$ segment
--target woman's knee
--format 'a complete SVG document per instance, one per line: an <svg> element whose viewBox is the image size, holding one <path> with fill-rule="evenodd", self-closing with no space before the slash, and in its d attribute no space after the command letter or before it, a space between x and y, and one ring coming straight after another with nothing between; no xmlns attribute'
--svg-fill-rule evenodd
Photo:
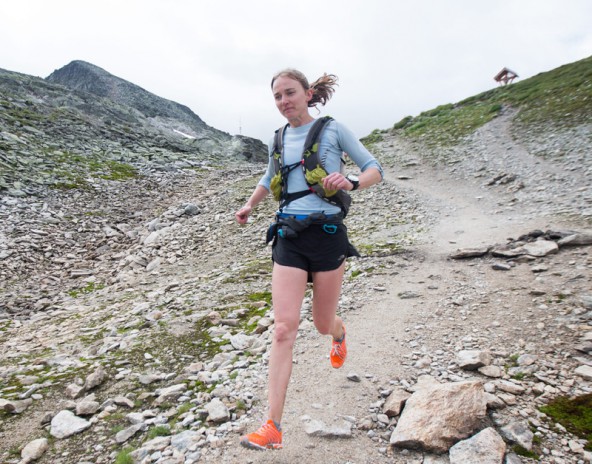
<svg viewBox="0 0 592 464"><path fill-rule="evenodd" d="M314 324L319 334L323 335L327 335L331 333L332 333L334 322L334 320L328 321L330 320L322 320L314 319Z"/></svg>
<svg viewBox="0 0 592 464"><path fill-rule="evenodd" d="M296 338L298 329L298 323L290 322L286 322L276 321L274 325L274 333L273 337L275 342L280 343L288 343L293 344Z"/></svg>

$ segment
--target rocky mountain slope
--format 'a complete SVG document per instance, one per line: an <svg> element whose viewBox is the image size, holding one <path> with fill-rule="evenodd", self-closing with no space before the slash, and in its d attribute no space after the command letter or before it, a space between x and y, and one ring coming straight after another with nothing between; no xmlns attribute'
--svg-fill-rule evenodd
<svg viewBox="0 0 592 464"><path fill-rule="evenodd" d="M208 126L187 107L154 95L91 64L80 61L74 61L43 79L0 69L0 189L8 190L11 195L43 192L45 187L82 188L97 177L118 178L132 177L148 170L167 170L226 162L261 161L267 158L266 148L261 141L243 136L233 136Z"/></svg>
<svg viewBox="0 0 592 464"><path fill-rule="evenodd" d="M248 196L266 166L261 163L230 163L223 169L204 162L197 170L178 155L176 169L145 169L142 176L118 178L94 175L81 189L43 189L43 195L27 195L26 169L19 171L21 186L0 196L0 411L0 458L1 462L88 463L302 462L451 464L470 463L589 463L586 434L542 409L561 395L584 400L592 394L591 339L592 303L590 239L592 194L589 120L579 119L523 121L526 100L520 104L504 101L493 116L452 141L441 138L447 132L438 117L467 124L463 105L442 109L370 135L366 140L387 171L382 184L356 193L347 225L353 242L363 255L348 262L340 308L348 328L349 359L343 370L331 370L328 360L329 341L313 329L308 296L303 307L284 422L285 450L259 454L236 446L241 433L257 427L265 417L266 365L274 323L270 297L270 251L263 243L275 206L271 201L261 205L246 227L237 226L232 215ZM29 120L31 129L47 130L47 120ZM423 121L420 133L404 132ZM591 79L576 87L592 89ZM92 143L111 143L95 135Z"/></svg>

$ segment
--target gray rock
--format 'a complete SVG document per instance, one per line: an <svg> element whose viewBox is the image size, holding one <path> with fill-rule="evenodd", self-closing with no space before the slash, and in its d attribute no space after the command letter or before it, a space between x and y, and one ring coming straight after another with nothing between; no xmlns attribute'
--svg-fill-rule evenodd
<svg viewBox="0 0 592 464"><path fill-rule="evenodd" d="M361 380L360 376L356 373L355 372L351 372L347 374L347 379L353 382L359 383Z"/></svg>
<svg viewBox="0 0 592 464"><path fill-rule="evenodd" d="M91 390L99 386L105 382L107 378L106 372L102 366L99 366L94 372L87 377L84 386L84 390L87 391Z"/></svg>
<svg viewBox="0 0 592 464"><path fill-rule="evenodd" d="M388 396L383 407L383 412L389 417L395 417L399 415L403 408L405 403L411 394L405 390L400 388L397 388Z"/></svg>
<svg viewBox="0 0 592 464"><path fill-rule="evenodd" d="M449 454L450 460L450 464L465 464L469 463L490 464L502 464L507 445L501 437L493 428L489 427L468 439L459 442L450 448Z"/></svg>
<svg viewBox="0 0 592 464"><path fill-rule="evenodd" d="M567 246L586 246L592 244L592 233L575 233L562 238L557 242L560 247Z"/></svg>
<svg viewBox="0 0 592 464"><path fill-rule="evenodd" d="M90 401L84 400L76 405L76 415L81 416L93 415L99 410L100 406L99 402L95 401Z"/></svg>
<svg viewBox="0 0 592 464"><path fill-rule="evenodd" d="M310 420L305 426L305 431L308 435L329 438L352 438L352 424L347 421L342 421L341 423L330 426L328 426L320 420Z"/></svg>
<svg viewBox="0 0 592 464"><path fill-rule="evenodd" d="M214 398L211 402L206 405L206 409L209 415L209 420L216 423L226 422L230 418L230 414L228 409L226 405L218 398Z"/></svg>
<svg viewBox="0 0 592 464"><path fill-rule="evenodd" d="M30 398L22 400L8 400L2 402L4 410L10 413L15 414L21 414L26 410L33 404L33 400Z"/></svg>
<svg viewBox="0 0 592 464"><path fill-rule="evenodd" d="M495 382L496 388L505 392L510 393L514 395L521 395L526 391L525 387L516 383L505 380L497 380Z"/></svg>
<svg viewBox="0 0 592 464"><path fill-rule="evenodd" d="M249 348L253 344L254 338L250 336L240 333L230 337L230 342L234 349L239 350L245 350Z"/></svg>
<svg viewBox="0 0 592 464"><path fill-rule="evenodd" d="M491 247L483 247L479 248L468 248L460 249L450 255L450 259L465 259L479 257L486 255L489 251Z"/></svg>
<svg viewBox="0 0 592 464"><path fill-rule="evenodd" d="M476 370L481 367L486 366L491 364L491 355L489 352L477 350L463 350L457 353L457 361L460 367L465 370Z"/></svg>
<svg viewBox="0 0 592 464"><path fill-rule="evenodd" d="M92 425L90 422L75 415L71 411L65 410L61 410L51 421L50 434L54 437L60 439L64 439L88 429Z"/></svg>
<svg viewBox="0 0 592 464"><path fill-rule="evenodd" d="M192 430L188 430L174 435L170 438L170 443L171 447L182 453L186 452L188 449L197 443L203 438L202 434L196 431Z"/></svg>
<svg viewBox="0 0 592 464"><path fill-rule="evenodd" d="M535 363L537 359L537 356L529 354L523 354L518 357L517 362L519 366L529 366Z"/></svg>
<svg viewBox="0 0 592 464"><path fill-rule="evenodd" d="M408 400L396 426L390 438L390 443L396 447L415 448L437 453L444 453L455 443L471 435L479 426L486 415L487 404L482 384L478 382L459 382L455 383L427 386L415 392Z"/></svg>
<svg viewBox="0 0 592 464"><path fill-rule="evenodd" d="M27 443L21 452L22 464L26 464L32 462L41 458L46 452L49 448L49 441L45 438L40 438Z"/></svg>
<svg viewBox="0 0 592 464"><path fill-rule="evenodd" d="M113 399L113 403L119 406L122 406L131 409L135 407L134 402L130 399L124 396L118 396L114 398Z"/></svg>
<svg viewBox="0 0 592 464"><path fill-rule="evenodd" d="M592 366L586 365L582 365L575 369L574 373L579 376L587 380L592 380Z"/></svg>
<svg viewBox="0 0 592 464"><path fill-rule="evenodd" d="M520 457L513 453L508 453L506 456L504 463L505 464L522 464L522 459L521 461Z"/></svg>
<svg viewBox="0 0 592 464"><path fill-rule="evenodd" d="M526 423L517 421L509 424L501 428L500 431L504 438L512 443L516 443L524 448L528 450L532 450L533 442L534 435Z"/></svg>
<svg viewBox="0 0 592 464"><path fill-rule="evenodd" d="M557 253L559 249L559 247L556 242L548 240L537 240L537 241L523 245L521 249L524 253L532 256L539 257L548 256L546 255Z"/></svg>
<svg viewBox="0 0 592 464"><path fill-rule="evenodd" d="M187 389L187 384L177 384L171 386L156 390L156 394L159 395L155 402L158 405L162 404L166 402L176 401Z"/></svg>
<svg viewBox="0 0 592 464"><path fill-rule="evenodd" d="M115 436L115 441L119 444L125 443L139 432L146 429L146 424L142 423L134 424L118 432Z"/></svg>
<svg viewBox="0 0 592 464"><path fill-rule="evenodd" d="M495 263L491 266L493 270L504 271L508 271L512 270L513 266L511 264L503 263Z"/></svg>
<svg viewBox="0 0 592 464"><path fill-rule="evenodd" d="M504 369L499 366L491 365L487 365L482 367L478 368L478 372L487 377L494 378L499 378L503 377L504 373Z"/></svg>

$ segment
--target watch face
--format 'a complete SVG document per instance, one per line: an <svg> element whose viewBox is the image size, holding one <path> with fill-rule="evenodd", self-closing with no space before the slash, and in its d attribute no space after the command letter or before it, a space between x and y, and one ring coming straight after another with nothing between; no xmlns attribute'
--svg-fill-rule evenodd
<svg viewBox="0 0 592 464"><path fill-rule="evenodd" d="M349 175L348 174L347 179L354 182L359 182L359 178L357 176L353 175Z"/></svg>

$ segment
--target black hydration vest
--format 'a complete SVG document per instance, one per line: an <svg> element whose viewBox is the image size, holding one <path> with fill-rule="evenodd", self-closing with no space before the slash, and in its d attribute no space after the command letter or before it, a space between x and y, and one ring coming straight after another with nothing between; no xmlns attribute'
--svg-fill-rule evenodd
<svg viewBox="0 0 592 464"><path fill-rule="evenodd" d="M301 161L285 166L283 162L283 135L287 125L275 131L273 152L274 172L270 187L275 199L280 202L280 211L288 204L297 199L313 193L329 203L340 207L344 218L347 214L351 203L351 197L344 190L326 190L322 184L322 180L328 174L323 165L319 153L320 139L325 127L333 118L329 116L325 116L316 120L309 131L305 142ZM301 165L308 186L307 190L289 193L287 184L288 174Z"/></svg>

